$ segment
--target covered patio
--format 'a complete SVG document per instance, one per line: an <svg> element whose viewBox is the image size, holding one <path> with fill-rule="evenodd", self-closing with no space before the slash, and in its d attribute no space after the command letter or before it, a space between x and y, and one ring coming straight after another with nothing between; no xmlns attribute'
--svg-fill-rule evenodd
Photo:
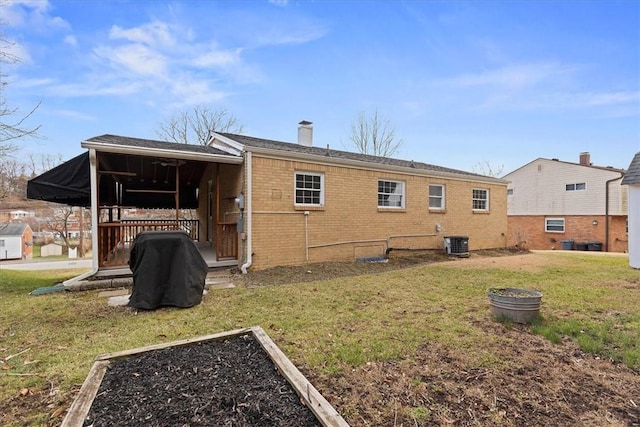
<svg viewBox="0 0 640 427"><path fill-rule="evenodd" d="M239 248L237 224L243 214L234 201L242 191L243 173L242 156L231 155L215 148L109 135L104 135L86 140L82 144L88 151L29 181L27 197L75 206L91 207L92 217L93 273L106 274L127 273L130 247L138 233L145 231L182 230L195 243L209 267L238 265Z"/></svg>

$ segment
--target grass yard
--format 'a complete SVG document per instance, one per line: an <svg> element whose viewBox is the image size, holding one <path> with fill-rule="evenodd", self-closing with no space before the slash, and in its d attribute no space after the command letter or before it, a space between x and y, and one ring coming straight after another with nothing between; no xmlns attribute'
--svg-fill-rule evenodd
<svg viewBox="0 0 640 427"><path fill-rule="evenodd" d="M201 304L191 309L167 308L149 312L135 311L125 307L109 307L97 291L57 293L35 297L26 294L37 287L48 286L74 275L71 271L41 273L0 270L0 425L58 426L84 380L96 355L260 324L285 353L352 426L421 426L444 425L479 426L560 425L626 426L640 424L640 272L628 267L628 258L566 251L494 257L479 256L397 269L372 265L364 267L372 273L314 281L336 265L308 265L300 276L257 271L235 279L236 288L210 291ZM495 321L490 316L486 290L491 287L518 287L543 292L541 319L530 327Z"/></svg>

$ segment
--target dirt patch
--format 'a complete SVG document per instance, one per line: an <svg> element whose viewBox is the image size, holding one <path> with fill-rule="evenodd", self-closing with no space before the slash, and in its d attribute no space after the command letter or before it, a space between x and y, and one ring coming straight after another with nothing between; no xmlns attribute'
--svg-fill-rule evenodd
<svg viewBox="0 0 640 427"><path fill-rule="evenodd" d="M488 322L481 326L494 334L499 334L509 339L500 352L501 362L498 367L489 368L472 364L464 352L435 343L426 344L411 359L395 361L373 362L335 376L309 378L337 410L341 412L352 426L542 426L552 425L575 426L640 426L640 409L637 401L640 394L640 373L620 365L586 355L570 342L554 346L541 337L530 334L526 327L517 326L510 330L495 322Z"/></svg>
<svg viewBox="0 0 640 427"><path fill-rule="evenodd" d="M468 258L447 255L442 250L392 251L388 259L383 262L360 261L315 263L298 266L277 267L263 270L250 270L248 274L242 275L236 270L233 279L234 283L249 287L308 282L368 274L372 274L435 263L449 263L453 266L467 265L471 266L487 264L487 259L494 261L500 259L501 264L494 264L498 266L504 264L518 266L526 265L529 253L508 248L477 251L471 253ZM517 258L511 262L510 258Z"/></svg>
<svg viewBox="0 0 640 427"><path fill-rule="evenodd" d="M284 427L295 426L317 427L321 425L310 410L302 404L298 396L285 378L278 374L271 360L252 336L248 334L217 341L211 341L151 351L113 361L108 367L84 425L95 427L158 426L280 426Z"/></svg>

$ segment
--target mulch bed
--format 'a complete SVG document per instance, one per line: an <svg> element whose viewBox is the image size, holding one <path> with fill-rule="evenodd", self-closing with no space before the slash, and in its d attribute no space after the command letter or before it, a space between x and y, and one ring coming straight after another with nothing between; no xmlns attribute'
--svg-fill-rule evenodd
<svg viewBox="0 0 640 427"><path fill-rule="evenodd" d="M310 409L305 406L286 379L278 373L272 361L253 336L247 334L221 340L201 342L182 346L150 351L112 361L108 367L84 424L88 427L115 426L175 426L184 427L207 426L314 426L322 426Z"/></svg>

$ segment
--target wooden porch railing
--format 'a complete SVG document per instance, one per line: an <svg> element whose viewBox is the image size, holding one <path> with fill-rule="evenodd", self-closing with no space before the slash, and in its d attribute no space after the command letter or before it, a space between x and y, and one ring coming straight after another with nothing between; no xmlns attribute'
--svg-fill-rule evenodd
<svg viewBox="0 0 640 427"><path fill-rule="evenodd" d="M133 242L138 233L145 231L158 231L181 230L186 232L194 241L199 240L199 220L191 220L156 220L124 220L120 222L106 223L100 223L98 226L98 243L99 267L106 267L125 266L128 262L130 249Z"/></svg>

